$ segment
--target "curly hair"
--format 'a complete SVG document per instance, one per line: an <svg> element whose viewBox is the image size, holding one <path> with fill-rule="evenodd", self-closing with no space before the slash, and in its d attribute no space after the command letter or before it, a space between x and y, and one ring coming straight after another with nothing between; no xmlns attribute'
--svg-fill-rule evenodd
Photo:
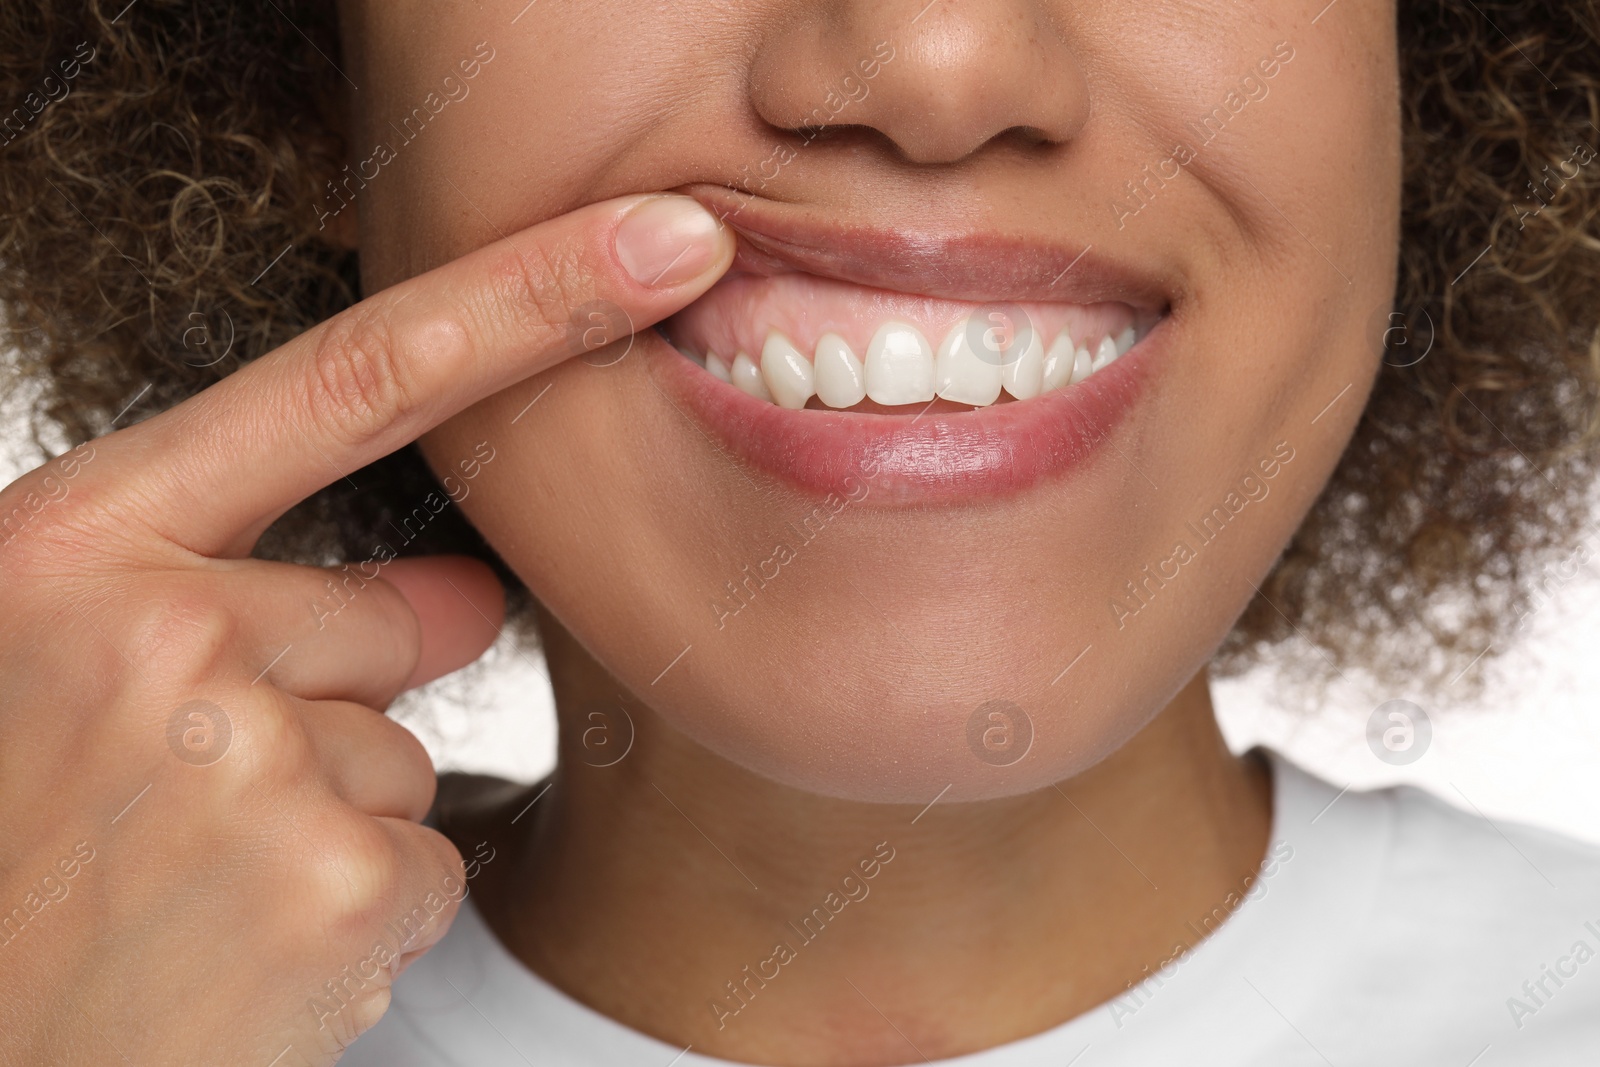
<svg viewBox="0 0 1600 1067"><path fill-rule="evenodd" d="M1519 619L1545 591L1542 577L1586 532L1594 499L1600 358L1600 182L1600 1L1399 0L1398 21L1403 92L1403 218L1395 315L1376 322L1375 338L1398 321L1429 346L1423 358L1385 359L1366 410L1330 483L1218 653L1217 667L1235 672L1295 635L1312 642L1327 663L1364 666L1389 679L1441 678L1510 640ZM195 0L141 0L133 18L120 0L0 0L0 101L15 104L0 115L0 310L14 355L1 373L36 390L35 440L53 428L75 443L174 404L351 303L359 290L353 253L327 243L315 226L321 188L344 161L337 117L340 47L333 4L296 0L261 5ZM436 486L414 446L326 489L276 523L258 553L324 564L366 555L373 532ZM468 552L496 564L524 619L530 599L473 529L452 508L407 550Z"/></svg>

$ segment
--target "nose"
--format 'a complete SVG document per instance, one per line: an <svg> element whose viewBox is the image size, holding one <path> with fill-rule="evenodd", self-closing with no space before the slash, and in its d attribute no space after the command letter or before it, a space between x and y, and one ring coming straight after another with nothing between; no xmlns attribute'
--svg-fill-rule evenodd
<svg viewBox="0 0 1600 1067"><path fill-rule="evenodd" d="M1070 44L1041 0L842 0L834 3L794 0L792 16L762 42L752 68L752 103L765 121L783 130L852 127L875 130L910 163L933 164L958 162L999 139L1030 145L1066 143L1081 129L1089 109L1086 78Z"/></svg>

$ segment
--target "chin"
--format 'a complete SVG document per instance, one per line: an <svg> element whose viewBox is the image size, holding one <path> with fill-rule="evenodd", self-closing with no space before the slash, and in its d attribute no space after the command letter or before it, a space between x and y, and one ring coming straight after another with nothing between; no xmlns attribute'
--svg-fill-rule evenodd
<svg viewBox="0 0 1600 1067"><path fill-rule="evenodd" d="M675 582L656 576L652 601L634 606L672 633L674 647L631 640L627 624L585 596L553 605L556 615L625 688L688 738L756 775L805 791L855 801L914 805L994 798L1042 789L1100 763L1149 722L1208 660L1252 590L1247 582L1212 587L1222 571L1194 574L1190 590L1169 583L1170 598L1122 624L1108 606L1106 575L1133 571L1134 561L1092 531L1117 529L1119 508L1107 487L1121 477L1113 464L1092 464L1053 487L962 506L867 508L869 497L847 504L826 523L805 522L821 505L808 493L776 493L758 513L725 517L739 532L730 535L708 524L691 534L700 551L677 562Z"/></svg>
<svg viewBox="0 0 1600 1067"><path fill-rule="evenodd" d="M997 798L1034 791L1082 772L1105 759L1147 724L1204 664L1227 626L1188 639L1180 655L1159 663L1129 654L1130 646L1094 645L1093 627L1069 615L1050 630L1026 630L1037 618L995 619L976 627L948 607L937 617L899 609L899 627L915 642L845 602L834 611L760 627L727 654L699 644L667 677L704 652L673 686L644 679L652 709L689 738L754 774L801 790L854 801L916 805ZM787 638L767 643L774 630L792 633L815 626L813 639ZM858 630L829 632L828 621L854 616ZM743 652L753 646L773 649L754 660Z"/></svg>

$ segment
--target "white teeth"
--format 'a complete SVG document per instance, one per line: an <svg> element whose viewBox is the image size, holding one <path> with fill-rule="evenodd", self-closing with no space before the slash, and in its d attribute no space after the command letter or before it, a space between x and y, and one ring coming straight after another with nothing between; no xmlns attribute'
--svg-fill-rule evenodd
<svg viewBox="0 0 1600 1067"><path fill-rule="evenodd" d="M820 337L815 350L814 370L816 394L825 405L836 409L847 408L859 403L867 395L863 364L847 343L837 334L829 333Z"/></svg>
<svg viewBox="0 0 1600 1067"><path fill-rule="evenodd" d="M769 331L763 347L761 359L761 372L769 391L779 406L794 410L802 409L814 392L814 371L811 363L781 332Z"/></svg>
<svg viewBox="0 0 1600 1067"><path fill-rule="evenodd" d="M1072 339L1067 330L1061 330L1045 356L1042 374L1042 391L1047 392L1069 384L1073 367L1074 351Z"/></svg>
<svg viewBox="0 0 1600 1067"><path fill-rule="evenodd" d="M1109 336L1105 336L1101 341L1095 352L1091 367L1091 371L1098 371L1115 360L1118 356L1116 342Z"/></svg>
<svg viewBox="0 0 1600 1067"><path fill-rule="evenodd" d="M902 321L887 321L874 333L863 361L838 333L826 333L818 340L811 360L782 332L769 330L758 362L741 350L731 362L708 350L704 359L689 355L715 377L732 384L753 397L793 410L803 409L814 394L830 409L850 409L868 398L885 407L927 404L937 397L982 408L998 401L1002 389L1018 401L1079 383L1121 357L1139 342L1140 333L1133 325L1102 337L1093 348L1076 344L1067 329L1061 330L1046 352L1038 332L1030 330L1019 354L1015 340L996 365L993 353L981 353L972 347L968 319L951 328L935 353L921 330Z"/></svg>
<svg viewBox="0 0 1600 1067"><path fill-rule="evenodd" d="M939 348L935 363L935 376L938 396L959 403L985 406L994 403L999 395L1002 383L1001 367L979 357L972 349L967 337L967 321L963 320L951 329Z"/></svg>
<svg viewBox="0 0 1600 1067"><path fill-rule="evenodd" d="M759 369L745 352L741 351L735 357L730 373L732 384L753 397L770 402L775 402L763 378Z"/></svg>
<svg viewBox="0 0 1600 1067"><path fill-rule="evenodd" d="M1030 399L1041 392L1044 350L1037 329L1028 328L1025 345L1019 354L1015 341L1006 354L1002 369L1002 381L1006 391L1019 400Z"/></svg>
<svg viewBox="0 0 1600 1067"><path fill-rule="evenodd" d="M931 402L935 396L934 353L929 343L918 329L905 323L890 321L879 328L869 345L864 365L866 393L876 403L889 406Z"/></svg>
<svg viewBox="0 0 1600 1067"><path fill-rule="evenodd" d="M1092 358L1087 348L1079 346L1074 354L1069 384L1076 384L1089 377L1093 371Z"/></svg>

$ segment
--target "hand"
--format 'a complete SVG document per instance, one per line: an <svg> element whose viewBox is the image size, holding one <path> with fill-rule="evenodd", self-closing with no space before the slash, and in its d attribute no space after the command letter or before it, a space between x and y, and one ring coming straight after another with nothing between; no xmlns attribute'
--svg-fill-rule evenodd
<svg viewBox="0 0 1600 1067"><path fill-rule="evenodd" d="M581 351L570 308L607 300L643 329L700 295L731 263L734 239L685 197L627 198L593 205L544 223L365 300L170 411L66 454L0 491L0 1060L2 1064L224 1064L251 1067L328 1064L385 1010L394 971L443 936L464 893L462 858L443 836L418 824L434 799L435 772L415 737L379 712L403 689L462 666L483 652L504 609L488 568L464 559L395 561L353 588L334 619L318 617L330 572L247 558L260 532L300 498L400 447L466 406Z"/></svg>

